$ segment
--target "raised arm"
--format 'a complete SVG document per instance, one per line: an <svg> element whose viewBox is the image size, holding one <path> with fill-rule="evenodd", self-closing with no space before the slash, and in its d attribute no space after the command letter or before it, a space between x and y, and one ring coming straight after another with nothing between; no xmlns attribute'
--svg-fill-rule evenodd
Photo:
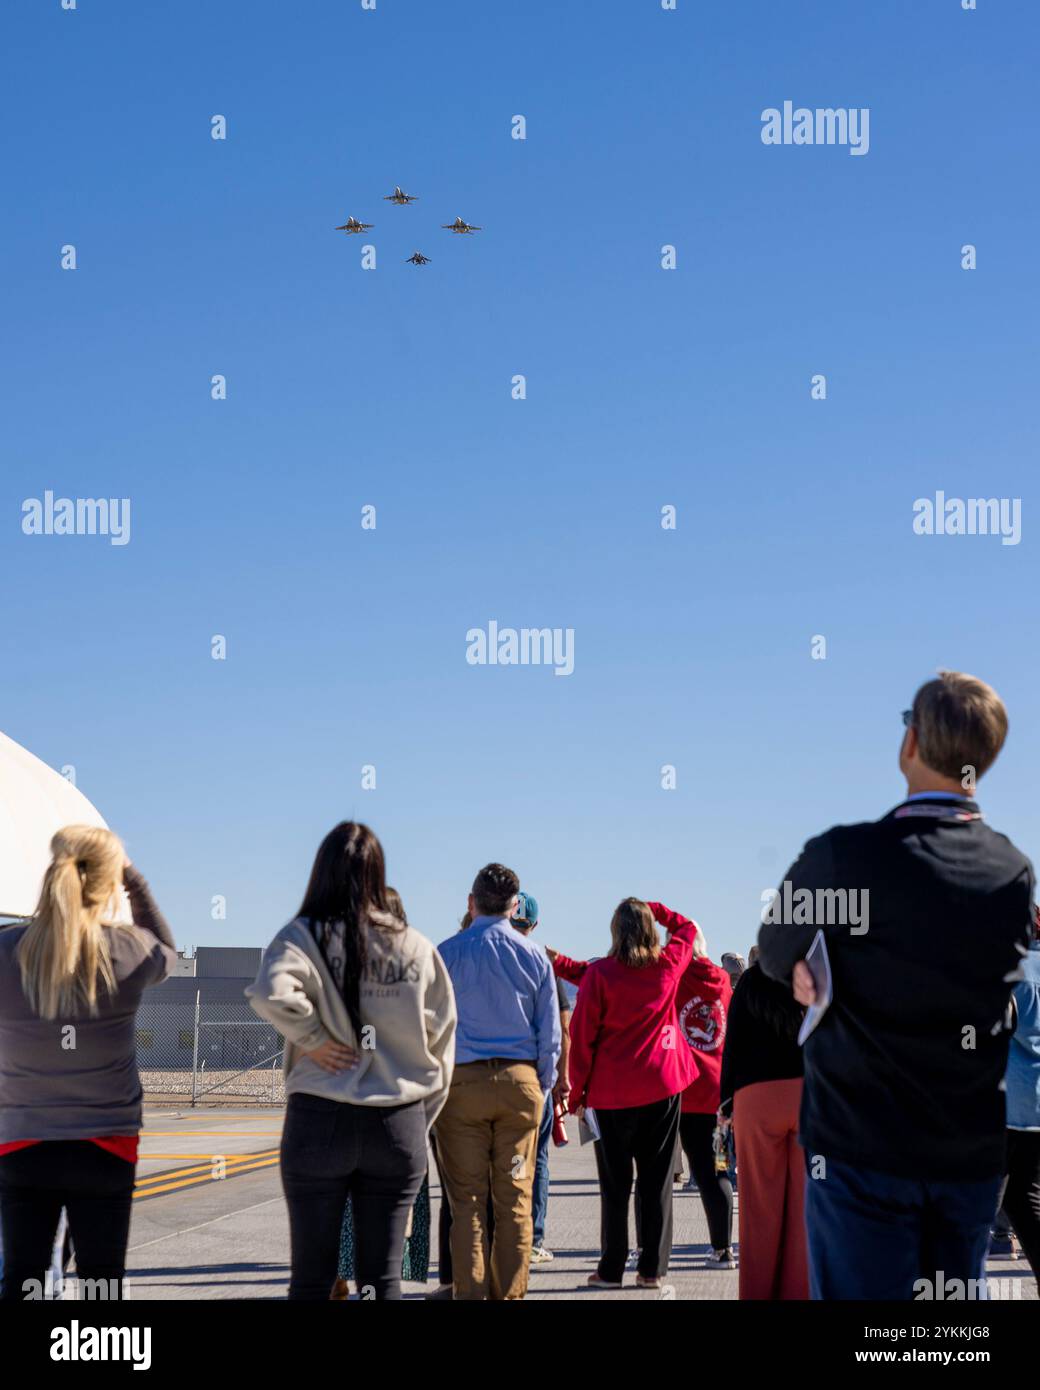
<svg viewBox="0 0 1040 1390"><path fill-rule="evenodd" d="M551 962L556 976L572 984L580 985L582 979L589 966L589 962L575 960L547 946L546 952Z"/></svg>
<svg viewBox="0 0 1040 1390"><path fill-rule="evenodd" d="M151 934L157 943L149 956L155 968L151 983L158 983L169 975L177 961L177 950L171 930L155 901L148 884L141 873L128 862L124 868L124 883L130 902L132 919L135 927Z"/></svg>

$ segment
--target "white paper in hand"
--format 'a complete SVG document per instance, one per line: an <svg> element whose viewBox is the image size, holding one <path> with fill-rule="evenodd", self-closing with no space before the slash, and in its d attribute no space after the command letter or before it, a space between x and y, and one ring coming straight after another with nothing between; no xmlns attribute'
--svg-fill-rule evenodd
<svg viewBox="0 0 1040 1390"><path fill-rule="evenodd" d="M819 1024L832 999L832 981L830 964L823 929L817 931L811 947L805 958L805 962L813 978L816 991L816 1002L808 1007L798 1035L798 1044L802 1045Z"/></svg>
<svg viewBox="0 0 1040 1390"><path fill-rule="evenodd" d="M579 1140L581 1145L598 1141L601 1137L600 1127L594 1110L586 1108L579 1124Z"/></svg>

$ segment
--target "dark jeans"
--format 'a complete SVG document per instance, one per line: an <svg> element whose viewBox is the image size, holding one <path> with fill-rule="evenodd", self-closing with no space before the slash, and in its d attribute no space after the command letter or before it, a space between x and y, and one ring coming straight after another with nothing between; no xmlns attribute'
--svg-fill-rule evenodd
<svg viewBox="0 0 1040 1390"><path fill-rule="evenodd" d="M716 1173L713 1140L716 1123L715 1114L683 1113L680 1119L680 1139L698 1188L707 1221L712 1248L717 1251L730 1248L732 1237L733 1189L727 1172Z"/></svg>
<svg viewBox="0 0 1040 1390"><path fill-rule="evenodd" d="M961 1281L960 1299L986 1297L977 1281L985 1279L985 1260L1000 1187L1000 1178L977 1181L929 1181L900 1177L827 1159L821 1176L814 1176L814 1165L825 1161L807 1151L806 1222L812 1299L910 1301L918 1297L952 1297L951 1281ZM941 1277L944 1293L937 1288Z"/></svg>
<svg viewBox="0 0 1040 1390"><path fill-rule="evenodd" d="M27 1296L41 1298L62 1207L66 1208L82 1299L121 1299L136 1166L86 1140L82 1141L46 1141L0 1156L0 1217L3 1241L3 1301L19 1301Z"/></svg>
<svg viewBox="0 0 1040 1390"><path fill-rule="evenodd" d="M628 1253L628 1216L634 1169L637 1212L641 1246L637 1272L645 1277L660 1277L667 1271L672 1241L672 1192L676 1141L680 1111L679 1095L644 1106L595 1110L602 1138L594 1145L600 1182L602 1255L598 1265L600 1278L614 1283L621 1281Z"/></svg>
<svg viewBox="0 0 1040 1390"><path fill-rule="evenodd" d="M533 1242L535 1247L540 1247L544 1243L549 1191L549 1148L554 1122L554 1103L551 1092L547 1097L539 1130L532 1199L533 1205Z"/></svg>
<svg viewBox="0 0 1040 1390"><path fill-rule="evenodd" d="M356 1279L361 1299L400 1300L401 1265L407 1218L426 1171L426 1122L423 1102L391 1107L351 1105L301 1093L290 1095L281 1145L281 1175L289 1213L291 1253L290 1300L327 1301L337 1273L340 1236L347 1194L351 1194L354 1217Z"/></svg>
<svg viewBox="0 0 1040 1390"><path fill-rule="evenodd" d="M1007 1132L1007 1162L1008 1172L1004 1194L1003 1206L1036 1278L1040 1281L1040 1131L1009 1130Z"/></svg>

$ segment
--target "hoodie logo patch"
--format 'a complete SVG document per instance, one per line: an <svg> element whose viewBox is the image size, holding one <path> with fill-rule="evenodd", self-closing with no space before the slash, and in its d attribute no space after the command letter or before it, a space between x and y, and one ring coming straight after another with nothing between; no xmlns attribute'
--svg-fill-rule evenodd
<svg viewBox="0 0 1040 1390"><path fill-rule="evenodd" d="M680 1028L689 1046L695 1050L706 1053L713 1053L722 1045L725 1035L725 1014L718 1000L707 1001L695 995L682 1008L679 1015Z"/></svg>

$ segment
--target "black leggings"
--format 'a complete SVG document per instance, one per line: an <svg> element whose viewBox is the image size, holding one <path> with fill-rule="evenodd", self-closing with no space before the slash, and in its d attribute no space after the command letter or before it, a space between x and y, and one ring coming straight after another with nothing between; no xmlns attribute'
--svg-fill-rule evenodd
<svg viewBox="0 0 1040 1390"><path fill-rule="evenodd" d="M328 1300L338 1269L339 1243L347 1194L352 1196L355 1245L355 1275L361 1299L392 1300L401 1299L401 1266L407 1219L426 1172L426 1122L423 1102L391 1107L354 1105L296 1092L289 1099L281 1147L281 1174L290 1220L291 1264L289 1300Z"/></svg>
<svg viewBox="0 0 1040 1390"><path fill-rule="evenodd" d="M0 1214L3 1242L3 1283L0 1298L7 1302L42 1296L62 1207L66 1208L81 1299L121 1299L136 1166L88 1141L77 1141L45 1141L0 1156Z"/></svg>
<svg viewBox="0 0 1040 1390"><path fill-rule="evenodd" d="M1007 1132L1007 1152L1008 1174L1003 1200L1003 1206L1036 1278L1040 1281L1040 1131L1009 1130Z"/></svg>
<svg viewBox="0 0 1040 1390"><path fill-rule="evenodd" d="M732 1236L733 1191L727 1172L716 1173L712 1140L716 1124L715 1114L683 1113L680 1119L680 1139L699 1191L708 1225L710 1242L715 1251L729 1248Z"/></svg>

